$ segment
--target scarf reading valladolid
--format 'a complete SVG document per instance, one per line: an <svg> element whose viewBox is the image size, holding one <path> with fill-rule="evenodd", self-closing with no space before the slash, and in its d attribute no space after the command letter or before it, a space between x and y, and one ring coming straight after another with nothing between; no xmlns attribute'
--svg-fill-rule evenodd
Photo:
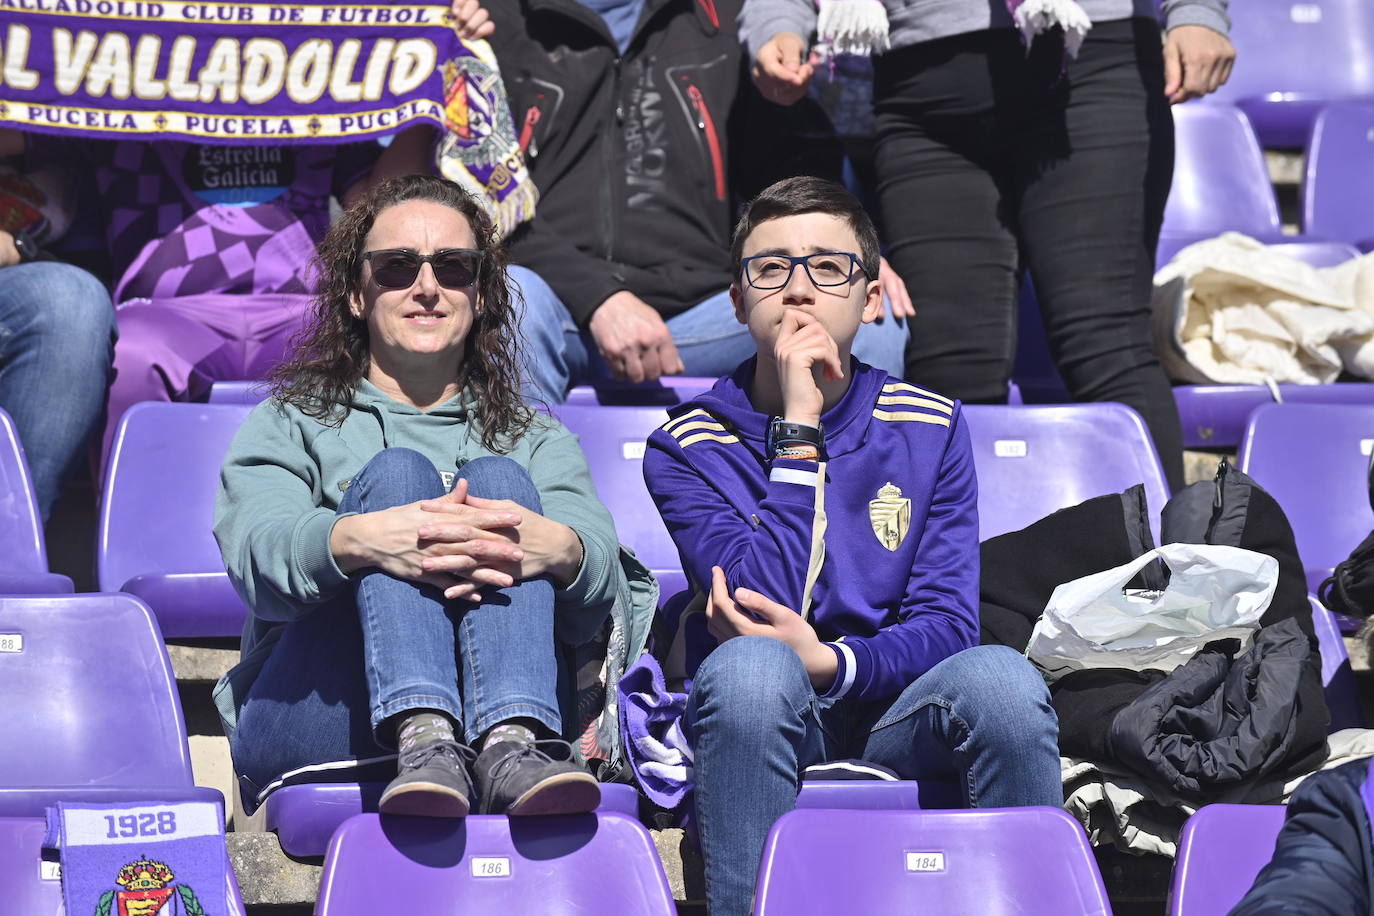
<svg viewBox="0 0 1374 916"><path fill-rule="evenodd" d="M883 0L816 0L818 9L818 47L824 57L840 54L870 55L888 49L888 19ZM1003 0L1028 49L1037 35L1056 27L1062 28L1065 36L1065 54L1075 58L1092 22L1075 0Z"/></svg>
<svg viewBox="0 0 1374 916"><path fill-rule="evenodd" d="M496 63L486 41L464 42L452 27L448 7L425 0L380 4L338 0L283 0L271 4L241 0L0 0L0 126L73 138L147 141L174 139L205 145L266 146L345 143L381 139L421 123L447 128L436 153L441 172L486 202L503 235L532 215L537 196L523 162Z"/></svg>

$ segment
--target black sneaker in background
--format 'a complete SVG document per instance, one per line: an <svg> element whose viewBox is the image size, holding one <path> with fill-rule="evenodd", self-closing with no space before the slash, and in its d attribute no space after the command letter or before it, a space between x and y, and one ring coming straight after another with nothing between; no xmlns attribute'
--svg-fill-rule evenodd
<svg viewBox="0 0 1374 916"><path fill-rule="evenodd" d="M475 755L472 749L453 740L438 740L421 745L401 754L398 760L398 775L388 784L381 797L378 810L383 814L441 817L465 817L469 812L472 786L467 769Z"/></svg>
<svg viewBox="0 0 1374 916"><path fill-rule="evenodd" d="M518 742L498 742L483 750L472 766L483 813L522 816L586 813L597 809L601 796L599 783L586 769L574 760L571 747L567 742L559 740L543 740L532 743Z"/></svg>

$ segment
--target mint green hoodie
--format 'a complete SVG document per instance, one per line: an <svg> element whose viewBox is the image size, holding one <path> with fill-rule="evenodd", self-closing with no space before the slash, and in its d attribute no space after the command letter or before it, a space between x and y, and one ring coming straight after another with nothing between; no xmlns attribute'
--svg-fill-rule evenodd
<svg viewBox="0 0 1374 916"><path fill-rule="evenodd" d="M350 480L372 457L387 447L415 449L434 463L446 486L451 486L467 461L493 454L482 445L480 428L469 397L460 395L426 412L395 401L366 380L360 382L351 401L352 409L339 427L330 427L296 409L268 400L252 410L234 439L223 466L213 526L231 582L253 613L244 632L241 663L216 687L216 700L228 728L235 727L238 709L276 639L282 624L308 614L312 607L339 594L349 580L333 560L329 543L339 504ZM616 616L629 661L642 649L657 598L657 585L633 556L620 547L612 519L596 493L584 455L574 435L554 419L540 415L506 455L527 469L541 497L543 514L574 529L582 540L585 560L571 585L556 592L556 631L561 643L577 647L598 635L618 600L621 611Z"/></svg>

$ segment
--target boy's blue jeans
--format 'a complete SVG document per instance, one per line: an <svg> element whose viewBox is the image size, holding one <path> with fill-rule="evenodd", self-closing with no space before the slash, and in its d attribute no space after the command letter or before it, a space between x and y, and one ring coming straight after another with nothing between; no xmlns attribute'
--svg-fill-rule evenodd
<svg viewBox="0 0 1374 916"><path fill-rule="evenodd" d="M1025 658L1007 647L978 645L939 662L888 704L818 699L796 651L778 640L758 636L732 638L713 651L698 668L687 704L686 725L695 750L695 808L705 862L707 899L712 916L748 913L766 836L775 820L794 807L803 769L815 763L852 756L886 766L905 779L937 779L958 782L970 807L1062 806L1056 719L1044 681Z"/></svg>
<svg viewBox="0 0 1374 916"><path fill-rule="evenodd" d="M536 272L514 265L508 270L524 301L521 322L527 352L529 393L550 404L563 403L569 386L612 378L591 334L580 330L562 301ZM736 320L728 291L723 291L666 321L688 376L716 377L728 374L757 351L747 328ZM886 314L879 322L861 325L852 347L853 355L865 363L884 370L898 379L903 377L907 324Z"/></svg>
<svg viewBox="0 0 1374 916"><path fill-rule="evenodd" d="M505 589L483 588L481 604L444 600L436 589L368 568L352 575L352 593L326 603L286 626L243 705L232 748L237 772L263 787L280 775L311 764L394 754L394 736L378 728L390 717L412 709L440 710L451 718L468 744L494 725L516 717L535 719L555 734L561 733L554 634L554 588L548 578L527 579ZM391 448L376 454L353 479L339 507L340 512L371 512L443 495L446 491L433 464L413 449ZM475 496L509 499L540 512L540 497L525 469L507 457L481 457L459 469Z"/></svg>

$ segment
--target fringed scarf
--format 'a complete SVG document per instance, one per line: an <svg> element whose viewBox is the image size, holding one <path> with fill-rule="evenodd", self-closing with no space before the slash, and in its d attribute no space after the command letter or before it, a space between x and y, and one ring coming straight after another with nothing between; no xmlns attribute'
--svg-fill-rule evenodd
<svg viewBox="0 0 1374 916"><path fill-rule="evenodd" d="M510 106L494 55L485 40L458 42L458 54L444 65L446 129L435 153L440 174L455 182L485 204L502 238L508 235L522 222L532 218L539 197L523 158L510 111Z"/></svg>
<svg viewBox="0 0 1374 916"><path fill-rule="evenodd" d="M852 54L866 56L886 50L889 45L889 24L883 0L816 0L818 8L818 47L823 57L829 58L837 54ZM1075 58L1092 23L1076 0L1003 0L1021 34L1023 43L1028 50L1036 36L1055 27L1063 28L1065 37L1065 54Z"/></svg>

